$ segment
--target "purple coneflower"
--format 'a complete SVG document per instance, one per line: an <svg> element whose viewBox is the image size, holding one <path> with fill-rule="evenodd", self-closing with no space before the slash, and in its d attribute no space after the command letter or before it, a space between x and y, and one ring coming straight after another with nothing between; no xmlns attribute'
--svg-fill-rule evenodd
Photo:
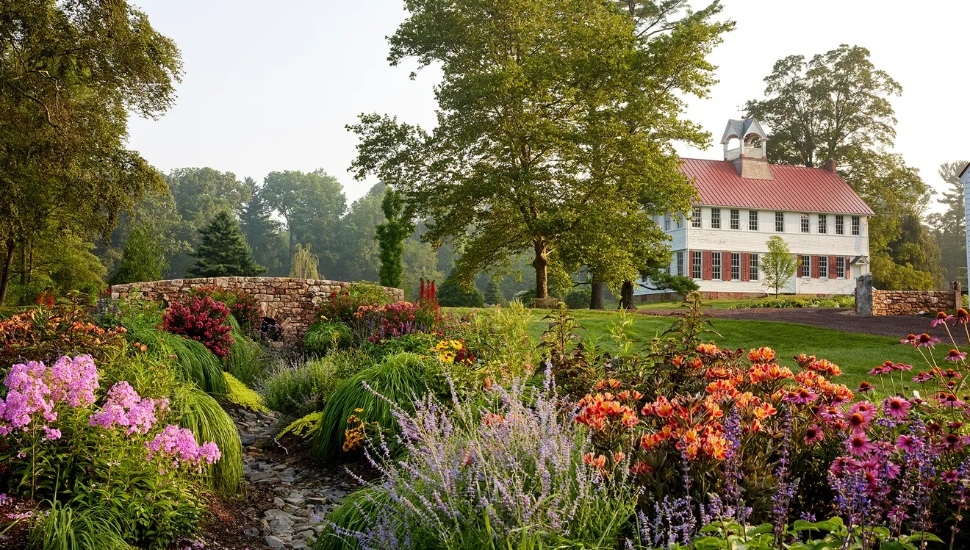
<svg viewBox="0 0 970 550"><path fill-rule="evenodd" d="M846 440L845 444L848 451L855 456L866 456L875 449L875 447L864 432L856 431Z"/></svg>
<svg viewBox="0 0 970 550"><path fill-rule="evenodd" d="M943 473L941 477L944 482L949 483L955 483L959 481L959 472L956 470L950 470Z"/></svg>
<svg viewBox="0 0 970 550"><path fill-rule="evenodd" d="M941 339L932 336L925 332L920 334L916 340L913 345L916 347L931 347L940 342Z"/></svg>
<svg viewBox="0 0 970 550"><path fill-rule="evenodd" d="M942 311L939 311L935 319L931 322L931 326L935 327L946 322L954 319L953 315L949 315Z"/></svg>
<svg viewBox="0 0 970 550"><path fill-rule="evenodd" d="M915 345L918 341L918 336L912 333L909 333L905 338L901 339L900 338L900 343L903 344L911 344Z"/></svg>
<svg viewBox="0 0 970 550"><path fill-rule="evenodd" d="M945 359L945 360L953 362L957 362L965 360L967 354L956 349L950 349Z"/></svg>
<svg viewBox="0 0 970 550"><path fill-rule="evenodd" d="M917 438L911 435L904 435L899 435L896 441L896 448L905 452L910 453L914 452L917 448L918 440Z"/></svg>
<svg viewBox="0 0 970 550"><path fill-rule="evenodd" d="M937 401L943 406L950 407L964 407L966 403L958 399L956 395L950 392L940 392L936 397Z"/></svg>
<svg viewBox="0 0 970 550"><path fill-rule="evenodd" d="M967 324L970 319L970 314L967 310L963 308L959 308L956 312L955 318L955 322L961 324Z"/></svg>
<svg viewBox="0 0 970 550"><path fill-rule="evenodd" d="M901 397L896 396L890 398L884 399L882 403L885 414L897 420L905 418L911 405L909 401Z"/></svg>
<svg viewBox="0 0 970 550"><path fill-rule="evenodd" d="M913 382L925 382L930 381L933 377L932 373L930 373L923 371L919 371L917 375L912 378Z"/></svg>
<svg viewBox="0 0 970 550"><path fill-rule="evenodd" d="M874 386L867 382L868 381L864 381L860 383L859 387L856 391L856 393L866 393L874 390Z"/></svg>
<svg viewBox="0 0 970 550"><path fill-rule="evenodd" d="M824 439L824 434L822 429L817 425L813 424L806 429L806 433L804 439L805 445L811 445Z"/></svg>

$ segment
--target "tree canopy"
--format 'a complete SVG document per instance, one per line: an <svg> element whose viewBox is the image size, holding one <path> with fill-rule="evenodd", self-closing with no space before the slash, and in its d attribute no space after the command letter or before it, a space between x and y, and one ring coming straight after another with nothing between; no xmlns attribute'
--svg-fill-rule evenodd
<svg viewBox="0 0 970 550"><path fill-rule="evenodd" d="M4 190L0 198L0 304L4 301L15 250L30 247L51 224L85 238L97 230L106 236L113 229L119 212L134 205L144 190L163 186L159 174L136 153L126 148L128 110L153 118L168 109L174 99L174 85L181 76L180 54L174 43L154 30L145 15L122 0L109 2L90 0L69 2L43 1L6 1L0 11L0 183Z"/></svg>
<svg viewBox="0 0 970 550"><path fill-rule="evenodd" d="M767 242L768 252L762 256L759 267L763 285L766 289L773 290L777 297L781 288L786 287L788 283L795 274L797 267L797 263L788 246L782 237L775 235L769 238Z"/></svg>
<svg viewBox="0 0 970 550"><path fill-rule="evenodd" d="M533 251L537 298L548 295L547 268L567 235L575 234L589 213L605 218L614 233L635 230L614 216L639 216L641 211L687 211L694 189L678 171L670 140L680 139L701 146L707 138L695 124L679 119L684 94L704 96L713 81L713 68L704 58L731 25L708 20L721 9L716 2L703 12L691 13L682 1L668 3L670 11L648 15L639 2L604 3L581 0L539 1L479 0L457 4L441 0L405 3L409 13L390 40L392 66L414 57L420 66L440 65L444 77L436 89L438 126L431 133L388 116L365 115L351 128L359 137L358 156L352 166L360 179L371 173L401 191L408 208L428 223L427 239L436 244L452 238L462 250L456 277L467 282L480 270L499 264L523 250ZM625 8L632 4L644 20L633 19ZM627 272L635 262L628 258L616 265ZM660 33L649 32L654 23L665 29ZM572 256L587 261L589 256L576 251Z"/></svg>
<svg viewBox="0 0 970 550"><path fill-rule="evenodd" d="M192 277L256 276L266 270L262 267L256 264L236 219L228 211L220 211L213 219L211 223L200 231L198 248L194 254L197 263L188 270L186 276Z"/></svg>
<svg viewBox="0 0 970 550"><path fill-rule="evenodd" d="M966 226L964 194L964 185L958 177L969 161L961 160L941 164L938 171L939 176L948 186L937 201L947 209L931 216L929 222L940 249L940 263L946 281L959 280L964 289L968 289L966 245Z"/></svg>
<svg viewBox="0 0 970 550"><path fill-rule="evenodd" d="M902 157L887 150L894 143L896 118L889 98L902 94L902 87L885 72L874 67L866 47L843 45L807 60L803 55L792 55L778 61L765 79L765 100L749 100L745 106L748 116L754 116L769 127L769 158L776 163L818 167L830 159L836 161L839 173L875 212L869 226L871 265L876 284L883 288L930 288L938 282L937 250L925 227L919 222L931 192L916 170L906 165Z"/></svg>

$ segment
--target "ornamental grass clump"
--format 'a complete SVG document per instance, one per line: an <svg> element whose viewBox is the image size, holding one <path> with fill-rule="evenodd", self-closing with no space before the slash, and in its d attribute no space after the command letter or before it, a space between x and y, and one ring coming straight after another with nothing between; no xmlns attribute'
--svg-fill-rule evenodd
<svg viewBox="0 0 970 550"><path fill-rule="evenodd" d="M369 461L383 476L368 484L364 494L351 500L356 512L341 506L331 516L330 530L316 543L319 549L345 547L356 542L363 548L507 548L527 539L535 545L613 548L634 512L637 491L626 482L626 464L605 470L583 463L590 449L582 428L563 416L550 378L544 390L518 382L507 388L495 385L479 399L461 399L454 391L446 404L430 394L415 402L412 411L387 400L401 433L389 439L379 436L369 441L366 454ZM390 450L397 445L404 450L398 457Z"/></svg>

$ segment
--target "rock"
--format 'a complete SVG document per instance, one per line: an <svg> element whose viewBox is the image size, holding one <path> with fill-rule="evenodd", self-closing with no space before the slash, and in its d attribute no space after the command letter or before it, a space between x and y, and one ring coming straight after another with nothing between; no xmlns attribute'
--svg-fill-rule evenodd
<svg viewBox="0 0 970 550"><path fill-rule="evenodd" d="M244 534L247 536L252 537L257 537L259 534L259 530L255 528L248 528L244 530Z"/></svg>
<svg viewBox="0 0 970 550"><path fill-rule="evenodd" d="M285 543L281 539L273 535L269 535L264 538L264 543L269 547L275 549L282 549L286 547Z"/></svg>

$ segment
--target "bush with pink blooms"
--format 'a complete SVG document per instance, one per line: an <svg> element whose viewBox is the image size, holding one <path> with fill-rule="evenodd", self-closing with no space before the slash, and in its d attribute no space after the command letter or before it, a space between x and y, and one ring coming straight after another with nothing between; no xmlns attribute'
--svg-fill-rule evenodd
<svg viewBox="0 0 970 550"><path fill-rule="evenodd" d="M222 454L213 442L198 443L191 431L163 422L170 411L167 397L142 397L128 381L118 381L103 392L102 375L89 354L74 357L62 356L48 366L44 362L32 361L13 365L3 382L5 394L0 400L0 433L3 437L0 452L0 490L16 499L27 499L41 503L41 508L72 508L79 512L97 508L112 519L103 529L116 529L116 535L130 544L162 549L179 537L195 531L206 507L206 466L217 462ZM49 517L39 513L35 531L48 529Z"/></svg>
<svg viewBox="0 0 970 550"><path fill-rule="evenodd" d="M229 309L224 303L213 300L209 295L199 298L194 298L186 303L175 302L171 304L163 317L163 324L164 330L187 337L200 342L219 358L226 358L233 343L233 339L230 333L232 329L227 320Z"/></svg>

